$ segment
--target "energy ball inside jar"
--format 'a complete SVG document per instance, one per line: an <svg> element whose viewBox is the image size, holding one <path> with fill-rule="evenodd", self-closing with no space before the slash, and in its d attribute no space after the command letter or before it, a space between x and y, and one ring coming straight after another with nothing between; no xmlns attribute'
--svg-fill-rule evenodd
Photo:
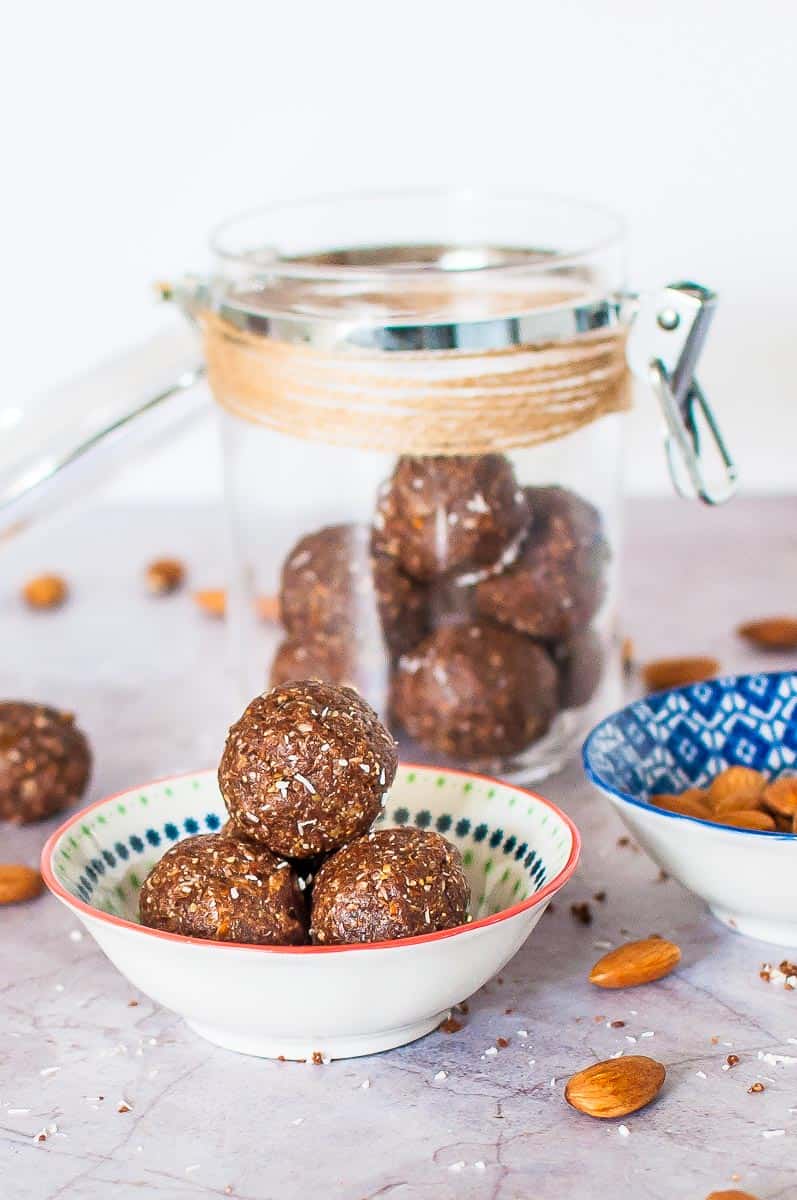
<svg viewBox="0 0 797 1200"><path fill-rule="evenodd" d="M479 583L477 587L477 603L480 614L536 638L555 640L566 639L585 627L600 607L605 593L605 567L609 554L598 512L591 504L563 487L525 488L532 512L528 536L517 562L502 573Z"/></svg>
<svg viewBox="0 0 797 1200"><path fill-rule="evenodd" d="M604 655L600 638L596 632L588 629L573 636L569 641L558 643L552 647L552 654L559 672L560 686L560 702L563 709L580 708L589 702L597 690L601 680L604 662Z"/></svg>
<svg viewBox="0 0 797 1200"><path fill-rule="evenodd" d="M91 754L86 737L75 725L73 716L47 706L24 702L1 702L0 707L0 818L19 824L29 823L52 816L80 799L86 789L91 767Z"/></svg>
<svg viewBox="0 0 797 1200"><path fill-rule="evenodd" d="M417 642L428 631L425 588L402 573L395 561L374 551L370 528L364 525L344 524L325 528L301 538L288 556L281 572L280 608L283 624L290 635L299 641L315 635L342 636L357 643L367 652L368 646L382 646L383 639L391 655L397 655Z"/></svg>
<svg viewBox="0 0 797 1200"><path fill-rule="evenodd" d="M318 944L333 944L383 941L406 938L451 928L467 922L470 891L458 850L437 833L408 828L379 830L349 844L328 859L319 872L314 885L311 927L312 940Z"/></svg>
<svg viewBox="0 0 797 1200"><path fill-rule="evenodd" d="M545 735L558 709L558 675L548 652L521 635L480 621L456 625L443 626L400 661L392 685L391 710L406 732L426 747L469 762L483 762L516 753Z"/></svg>
<svg viewBox="0 0 797 1200"><path fill-rule="evenodd" d="M219 769L219 783L229 814L238 829L285 857L304 858L328 852L367 831L383 806L397 769L397 745L370 706L352 689L310 680L283 685L253 700L229 733Z"/></svg>
<svg viewBox="0 0 797 1200"><path fill-rule="evenodd" d="M407 574L419 580L431 580L444 575L488 573L516 556L529 521L529 500L518 486L511 463L501 454L489 454L471 457L456 456L400 457L390 481L381 489L375 521L375 545L398 562Z"/></svg>
<svg viewBox="0 0 797 1200"><path fill-rule="evenodd" d="M139 898L141 923L149 927L187 936L223 941L268 945L299 945L307 941L305 902L297 878L290 864L262 846L230 834L226 830L219 833L188 838L167 851L144 881Z"/></svg>

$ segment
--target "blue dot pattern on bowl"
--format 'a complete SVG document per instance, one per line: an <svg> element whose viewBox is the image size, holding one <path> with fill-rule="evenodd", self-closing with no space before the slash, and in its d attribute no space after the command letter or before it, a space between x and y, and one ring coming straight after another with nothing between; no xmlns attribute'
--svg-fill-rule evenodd
<svg viewBox="0 0 797 1200"><path fill-rule="evenodd" d="M432 768L401 768L379 824L435 829L448 836L461 851L473 890L472 911L475 917L490 915L534 895L565 866L573 844L569 828L545 804L507 785L441 775ZM181 838L216 831L227 818L214 775L209 772L132 792L102 803L60 838L53 853L53 871L65 889L99 910L136 921L138 894L144 879L158 858Z"/></svg>
<svg viewBox="0 0 797 1200"><path fill-rule="evenodd" d="M632 799L647 801L652 794L682 791L691 786L705 787L722 768L740 763L774 776L794 769L797 758L797 672L722 677L645 698L630 705L603 721L592 733L584 746L584 764L588 775L599 786Z"/></svg>

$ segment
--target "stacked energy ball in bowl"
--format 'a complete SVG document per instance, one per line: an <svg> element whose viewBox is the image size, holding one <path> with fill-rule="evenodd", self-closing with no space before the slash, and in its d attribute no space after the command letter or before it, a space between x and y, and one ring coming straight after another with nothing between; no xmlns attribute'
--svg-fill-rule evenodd
<svg viewBox="0 0 797 1200"><path fill-rule="evenodd" d="M287 556L281 574L280 611L286 635L272 663L272 685L300 677L317 677L332 683L351 683L380 710L395 730L436 756L494 770L547 734L558 712L585 706L598 687L604 662L600 639L592 625L605 597L609 550L598 510L574 492L559 486L520 487L510 459L500 453L461 457L401 457L378 495L372 523L332 525L299 539Z"/></svg>
<svg viewBox="0 0 797 1200"><path fill-rule="evenodd" d="M410 828L370 831L384 804L397 770L397 746L374 712L353 690L311 680L282 686L254 699L229 733L217 778L230 819L219 832L184 839L164 854L145 880L138 900L143 925L186 936L261 945L341 944L401 939L456 927L469 921L470 892L459 851L437 832Z"/></svg>

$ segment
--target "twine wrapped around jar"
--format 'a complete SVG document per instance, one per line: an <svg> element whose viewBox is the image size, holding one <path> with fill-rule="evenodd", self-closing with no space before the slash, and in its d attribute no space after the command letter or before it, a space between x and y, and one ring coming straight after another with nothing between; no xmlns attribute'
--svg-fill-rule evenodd
<svg viewBox="0 0 797 1200"><path fill-rule="evenodd" d="M621 326L595 330L566 340L491 349L406 351L391 353L349 347L322 348L277 340L239 327L207 308L200 314L209 382L217 402L238 417L298 438L379 451L420 455L464 455L526 447L563 437L605 415L626 410L631 402L625 353L626 330Z"/></svg>

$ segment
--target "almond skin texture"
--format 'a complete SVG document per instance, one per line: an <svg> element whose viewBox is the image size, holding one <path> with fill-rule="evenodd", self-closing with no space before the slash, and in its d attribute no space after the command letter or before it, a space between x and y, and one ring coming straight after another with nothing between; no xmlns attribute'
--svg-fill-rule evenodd
<svg viewBox="0 0 797 1200"><path fill-rule="evenodd" d="M31 899L39 895L43 889L43 883L42 878L38 871L22 864L0 864L0 904L14 903Z"/></svg>
<svg viewBox="0 0 797 1200"><path fill-rule="evenodd" d="M766 832L775 832L777 827L774 820L768 813L750 810L723 813L714 817L715 822L722 825L743 829L747 829Z"/></svg>
<svg viewBox="0 0 797 1200"><path fill-rule="evenodd" d="M592 1117L603 1119L623 1117L637 1111L652 1101L660 1091L666 1076L665 1066L646 1056L629 1056L598 1063L572 1076L565 1089L565 1098L572 1107Z"/></svg>
<svg viewBox="0 0 797 1200"><path fill-rule="evenodd" d="M704 800L687 792L680 795L663 794L650 796L650 804L670 812L710 821L715 819L712 811Z"/></svg>
<svg viewBox="0 0 797 1200"><path fill-rule="evenodd" d="M637 986L660 979L669 974L680 963L681 951L677 945L662 938L649 938L633 942L626 943L607 953L593 966L589 976L590 982L600 987L613 989Z"/></svg>
<svg viewBox="0 0 797 1200"><path fill-rule="evenodd" d="M767 785L763 795L763 804L766 809L775 815L792 819L797 815L797 776L783 776Z"/></svg>
<svg viewBox="0 0 797 1200"><path fill-rule="evenodd" d="M738 634L759 649L778 650L789 650L797 648L797 618L789 617L773 617L749 622L738 627Z"/></svg>
<svg viewBox="0 0 797 1200"><path fill-rule="evenodd" d="M764 790L767 785L767 779L762 773L746 766L731 766L720 772L714 777L708 792L708 803L715 813L719 814L730 811L737 811L760 808L763 804Z"/></svg>
<svg viewBox="0 0 797 1200"><path fill-rule="evenodd" d="M684 657L655 660L646 664L642 669L643 680L648 691L654 692L699 682L717 675L720 670L720 663L713 657Z"/></svg>

